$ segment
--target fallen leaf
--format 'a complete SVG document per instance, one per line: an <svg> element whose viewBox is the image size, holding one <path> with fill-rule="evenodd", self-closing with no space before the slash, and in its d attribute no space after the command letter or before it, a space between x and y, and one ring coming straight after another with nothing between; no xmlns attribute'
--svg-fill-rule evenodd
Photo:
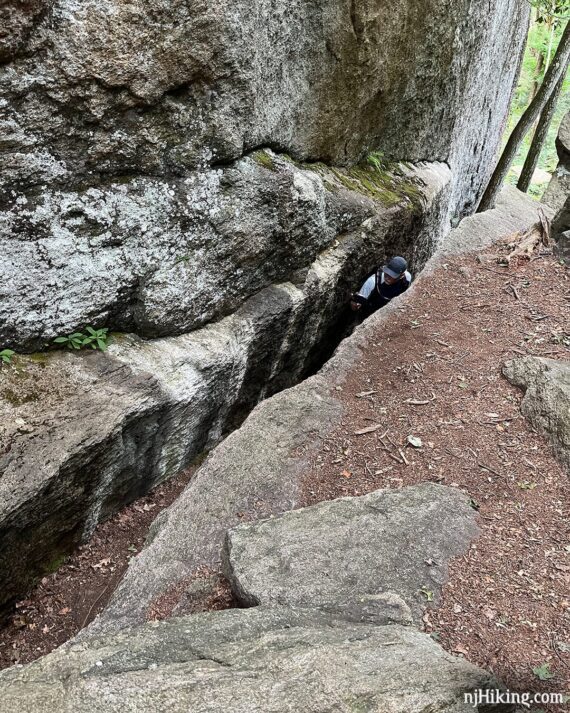
<svg viewBox="0 0 570 713"><path fill-rule="evenodd" d="M469 650L464 647L460 645L456 645L452 650L454 653L458 653L468 658L469 656Z"/></svg>
<svg viewBox="0 0 570 713"><path fill-rule="evenodd" d="M354 432L354 435L362 435L374 432L380 429L382 425L378 424L374 424L376 425L370 426L368 427L358 431Z"/></svg>
<svg viewBox="0 0 570 713"><path fill-rule="evenodd" d="M102 560L96 564L92 565L93 570L94 569L103 569L101 568L108 566L111 562L111 558L102 559Z"/></svg>
<svg viewBox="0 0 570 713"><path fill-rule="evenodd" d="M532 669L533 673L540 679L538 680L544 681L549 680L553 678L555 674L550 671L550 662L545 662L539 666Z"/></svg>
<svg viewBox="0 0 570 713"><path fill-rule="evenodd" d="M537 485L538 484L527 481L522 481L524 482L518 482L519 489L520 488L524 490L533 490Z"/></svg>

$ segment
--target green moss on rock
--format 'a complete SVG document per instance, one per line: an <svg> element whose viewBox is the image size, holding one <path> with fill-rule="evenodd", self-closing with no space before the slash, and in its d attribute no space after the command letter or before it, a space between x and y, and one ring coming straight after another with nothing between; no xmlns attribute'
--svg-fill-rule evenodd
<svg viewBox="0 0 570 713"><path fill-rule="evenodd" d="M264 150L258 150L253 153L252 157L254 161L265 168L272 171L276 171L275 163L272 156Z"/></svg>

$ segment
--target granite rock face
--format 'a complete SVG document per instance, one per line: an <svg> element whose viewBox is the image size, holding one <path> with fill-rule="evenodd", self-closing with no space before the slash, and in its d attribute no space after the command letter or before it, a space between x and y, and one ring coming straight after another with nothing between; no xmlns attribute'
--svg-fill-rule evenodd
<svg viewBox="0 0 570 713"><path fill-rule="evenodd" d="M466 495L454 489L428 484L394 491L380 490L363 497L345 498L286 513L280 517L238 527L228 531L224 553L224 570L240 602L248 607L263 604L284 604L296 606L317 605L392 592L401 597L410 606L419 624L428 599L437 603L446 577L448 560L464 552L478 533L474 512Z"/></svg>
<svg viewBox="0 0 570 713"><path fill-rule="evenodd" d="M211 0L207 2L77 0L9 0L1 15L7 27L0 36L3 162L1 196L51 183L73 191L82 183L96 187L110 176L176 176L205 165L233 161L261 145L290 153L299 158L339 164L352 163L368 151L378 149L397 159L448 161L456 179L455 211L474 205L498 145L526 33L529 10L524 0L501 0L490 7L465 0L400 0L385 6L375 0L323 0L317 3L300 0Z"/></svg>
<svg viewBox="0 0 570 713"><path fill-rule="evenodd" d="M463 696L477 689L495 689L497 684L486 672L445 652L428 636L403 625L378 626L318 610L296 610L283 607L261 607L253 609L207 613L144 626L82 644L68 644L29 666L0 673L0 693L3 713L118 713L187 713L227 713L285 713L292 710L319 713L354 711L388 711L395 713L468 713L475 709Z"/></svg>
<svg viewBox="0 0 570 713"><path fill-rule="evenodd" d="M556 146L559 159L558 165L544 195L542 200L553 208L556 212L560 213L563 209L565 204L570 196L570 111L564 117L560 126L556 141ZM570 223L563 228L570 229Z"/></svg>
<svg viewBox="0 0 570 713"><path fill-rule="evenodd" d="M118 630L145 621L155 602L165 596L174 601L173 614L185 613L186 593L197 570L203 567L217 570L220 565L226 531L246 521L256 521L300 507L302 500L302 481L312 454L343 417L337 390L360 357L359 345L377 341L377 334L396 308L414 298L416 282L401 298L371 317L348 339L344 340L334 355L315 376L259 404L248 417L241 427L222 442L198 470L192 481L175 503L161 514L154 523L145 548L131 560L127 571L107 607L80 636L89 637ZM503 239L516 230L526 230L536 222L539 204L515 189L503 191L494 210L468 217L446 240L442 249L428 264L427 269L445 259L444 250L465 251L473 238L477 238L476 249Z"/></svg>
<svg viewBox="0 0 570 713"><path fill-rule="evenodd" d="M570 362L537 357L525 357L507 362L502 372L511 383L524 389L525 393L521 408L522 412L537 429L548 436L559 458L568 468L570 475Z"/></svg>
<svg viewBox="0 0 570 713"><path fill-rule="evenodd" d="M445 205L444 187L449 181L449 171L443 164L423 165L415 169L394 166L394 173L381 172L371 167L347 174L325 168L303 169L269 152L258 152L228 167L194 172L187 178L168 183L148 177L81 191L48 191L33 197L19 196L8 211L0 213L0 345L31 350L43 347L44 342L91 324L105 324L113 330L134 331L145 338L182 334L235 311L248 297L273 284L296 279L295 272L306 268L341 236L355 231L368 219L394 215L392 231L411 257L420 247L423 213L431 210L435 195ZM432 238L436 242L444 224L431 220Z"/></svg>
<svg viewBox="0 0 570 713"><path fill-rule="evenodd" d="M259 291L226 317L182 336L145 341L134 335L116 335L107 353L72 354L58 351L18 357L0 370L0 569L12 572L0 585L0 605L23 592L30 583L76 543L89 537L97 523L168 477L174 475L239 424L257 402L297 382L312 365L322 343L327 343L355 284L359 284L363 271L374 267L378 250L388 251L413 232L417 238L417 249L429 250L429 240L436 240L448 172L443 166L425 167L423 175L428 183L416 186L418 203L413 211L406 197L390 208L344 189L345 201L354 200L353 213L363 210L357 230L343 234L304 269L293 272L293 282L281 282ZM284 479L274 498L289 501ZM165 300L165 309L180 310L180 300ZM227 481L220 490L208 488L223 499ZM219 512L219 528L226 521Z"/></svg>
<svg viewBox="0 0 570 713"><path fill-rule="evenodd" d="M555 209L556 213L552 225L552 231L556 244L555 251L566 263L570 265L570 112L568 112L563 119L557 136L556 145L559 158L559 163L542 200Z"/></svg>

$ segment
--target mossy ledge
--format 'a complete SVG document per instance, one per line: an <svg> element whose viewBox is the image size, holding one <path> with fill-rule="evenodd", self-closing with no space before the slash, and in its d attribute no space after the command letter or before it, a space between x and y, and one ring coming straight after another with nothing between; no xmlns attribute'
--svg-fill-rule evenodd
<svg viewBox="0 0 570 713"><path fill-rule="evenodd" d="M409 173L412 168L410 164L387 161L372 153L360 163L350 168L332 167L322 162L299 162L287 154L274 154L266 150L258 150L252 156L257 163L273 170L277 170L276 163L280 160L294 165L299 169L312 171L318 174L327 190L334 193L344 189L356 192L379 202L387 208L407 203L414 212L423 209L421 185L417 181L409 177Z"/></svg>

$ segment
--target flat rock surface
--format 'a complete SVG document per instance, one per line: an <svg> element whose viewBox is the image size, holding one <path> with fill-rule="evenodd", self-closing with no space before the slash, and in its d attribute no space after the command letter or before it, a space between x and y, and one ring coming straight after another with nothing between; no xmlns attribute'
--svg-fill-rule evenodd
<svg viewBox="0 0 570 713"><path fill-rule="evenodd" d="M270 604L310 605L331 603L358 596L394 592L403 598L411 608L419 623L427 601L438 602L450 558L465 552L478 532L474 510L465 494L455 489L428 484L395 491L381 490L362 497L341 499L286 513L280 517L253 524L245 524L228 531L224 556L225 572L238 599L245 605Z"/></svg>
<svg viewBox="0 0 570 713"><path fill-rule="evenodd" d="M512 186L506 185L502 190L493 209L472 215L451 232L443 246L443 252L449 254L458 254L482 249L492 244L498 240L525 230L529 227L532 215L538 221L538 211L541 207L548 217L552 218L556 211L550 206L539 203L528 195L521 192Z"/></svg>
<svg viewBox="0 0 570 713"><path fill-rule="evenodd" d="M353 711L389 711L393 713L468 713L474 709L464 701L464 693L480 688L496 688L488 673L443 651L429 636L402 625L376 626L357 622L317 610L293 610L281 607L216 612L147 625L85 644L67 645L39 661L24 668L13 668L0 675L0 693L3 713L164 713L283 713L296 710L323 713Z"/></svg>
<svg viewBox="0 0 570 713"><path fill-rule="evenodd" d="M509 361L502 371L509 381L525 390L525 394L521 407L523 413L537 429L547 434L560 458L570 471L570 361L531 357L527 357Z"/></svg>

